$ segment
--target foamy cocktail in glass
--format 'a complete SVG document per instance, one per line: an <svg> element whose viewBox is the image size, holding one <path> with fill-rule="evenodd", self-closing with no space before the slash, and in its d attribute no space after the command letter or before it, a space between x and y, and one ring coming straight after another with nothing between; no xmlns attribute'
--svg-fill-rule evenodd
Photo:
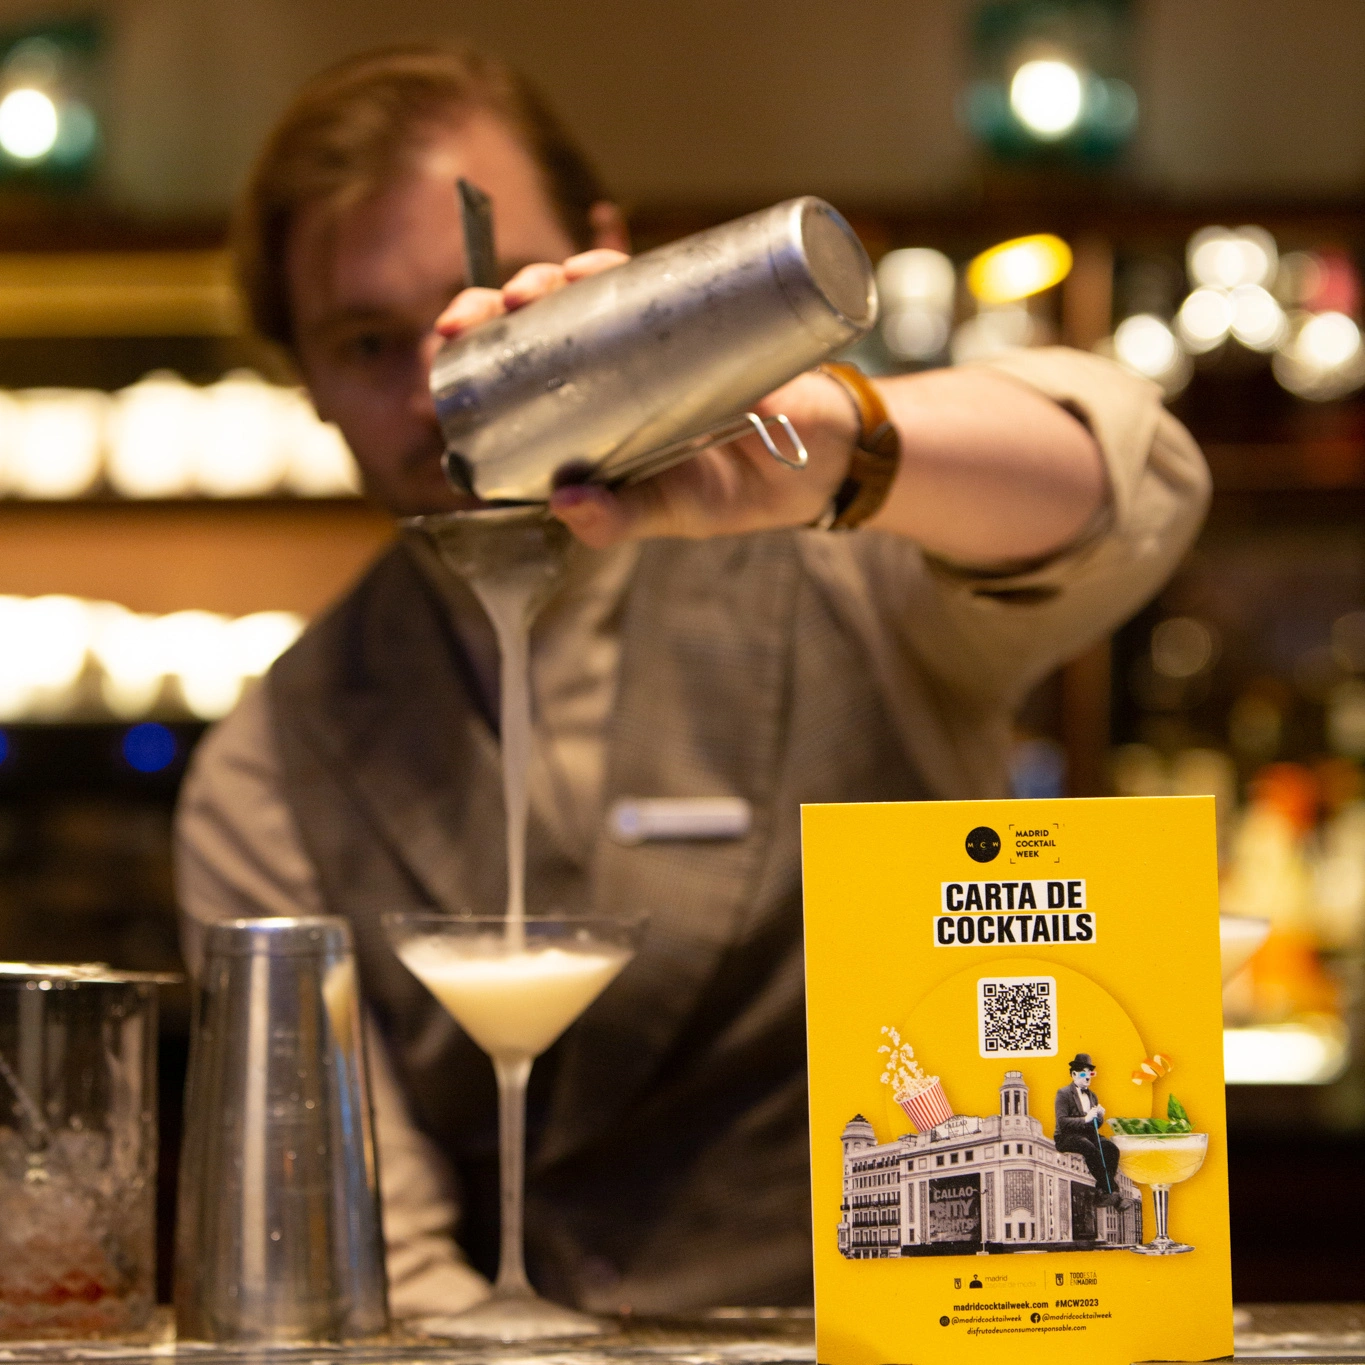
<svg viewBox="0 0 1365 1365"><path fill-rule="evenodd" d="M501 1201L501 1243L498 1273L490 1299L444 1321L442 1334L515 1341L585 1335L605 1330L599 1320L540 1298L531 1286L524 1265L523 1226L526 1087L532 1064L599 995L632 957L643 922L639 920L579 917L460 917L437 914L387 915L384 927L399 957L492 1060L498 1085Z"/></svg>

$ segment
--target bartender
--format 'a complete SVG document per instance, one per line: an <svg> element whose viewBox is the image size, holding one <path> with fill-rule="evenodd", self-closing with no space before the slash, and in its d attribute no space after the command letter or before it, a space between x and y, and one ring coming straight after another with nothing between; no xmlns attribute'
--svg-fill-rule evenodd
<svg viewBox="0 0 1365 1365"><path fill-rule="evenodd" d="M551 508L578 536L565 584L536 623L531 647L536 740L531 776L528 905L540 910L651 914L637 958L532 1072L527 1156L529 1273L543 1293L590 1310L656 1313L725 1304L804 1304L812 1296L798 823L800 803L1003 796L1012 712L1033 683L1130 617L1163 584L1198 529L1209 487L1200 453L1150 385L1093 356L1056 349L1014 353L986 364L876 381L804 374L761 405L790 415L811 453L806 471L787 471L748 442L711 450L626 492L562 488ZM505 896L504 819L496 736L498 658L490 626L473 598L416 539L400 538L198 747L177 814L177 873L191 963L199 926L218 917L329 912L351 919L368 1009L392 1301L399 1317L449 1314L481 1295L497 1257L496 1111L489 1063L389 950L378 921L389 910L501 911ZM399 515L468 505L445 481L427 373L439 343L622 258L623 222L582 155L526 84L498 63L470 53L405 48L355 58L308 83L268 138L241 203L236 240L242 280L256 327L290 353L322 417L341 426L372 498ZM747 802L748 824L727 840L615 843L606 815L620 799L723 797ZM468 291L453 182L463 175L492 196L504 288Z"/></svg>

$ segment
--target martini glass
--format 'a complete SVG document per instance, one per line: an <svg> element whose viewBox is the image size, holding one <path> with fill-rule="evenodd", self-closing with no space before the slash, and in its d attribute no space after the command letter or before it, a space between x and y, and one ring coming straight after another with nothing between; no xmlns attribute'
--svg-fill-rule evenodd
<svg viewBox="0 0 1365 1365"><path fill-rule="evenodd" d="M533 1063L589 1005L632 958L644 920L576 917L460 917L422 913L385 915L384 928L400 959L490 1057L495 1070L499 1100L501 1235L499 1267L490 1298L465 1311L440 1320L439 1334L511 1342L595 1334L607 1330L599 1320L541 1298L530 1285L524 1266L523 1225L526 1086Z"/></svg>
<svg viewBox="0 0 1365 1365"><path fill-rule="evenodd" d="M1220 953L1222 982L1225 986L1250 959L1265 941L1269 934L1271 926L1270 920L1248 916L1220 914Z"/></svg>
<svg viewBox="0 0 1365 1365"><path fill-rule="evenodd" d="M1202 1166L1207 1150L1208 1137L1207 1133L1145 1134L1129 1135L1115 1133L1112 1138L1120 1153L1120 1170L1135 1182L1151 1187L1157 1227L1153 1241L1135 1246L1131 1250L1146 1255L1171 1255L1191 1252L1195 1247L1171 1239L1168 1234L1168 1204L1170 1186L1192 1177Z"/></svg>

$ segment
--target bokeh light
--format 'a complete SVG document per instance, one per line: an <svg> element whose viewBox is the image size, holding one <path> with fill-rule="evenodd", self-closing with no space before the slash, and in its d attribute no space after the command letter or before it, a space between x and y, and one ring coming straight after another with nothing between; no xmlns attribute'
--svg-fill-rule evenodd
<svg viewBox="0 0 1365 1365"><path fill-rule="evenodd" d="M876 279L879 298L883 307L895 308L913 303L935 308L950 308L953 303L956 285L956 273L951 260L942 252L929 248L904 248L889 252L881 259L876 268Z"/></svg>
<svg viewBox="0 0 1365 1365"><path fill-rule="evenodd" d="M93 719L107 714L128 722L166 711L186 711L198 719L215 720L232 708L247 681L261 676L302 631L305 621L292 611L263 611L234 619L205 611L183 611L160 617L135 613L120 605L53 595L30 599L0 595L0 721L43 719L72 715Z"/></svg>
<svg viewBox="0 0 1365 1365"><path fill-rule="evenodd" d="M1331 401L1345 396L1365 385L1365 353L1360 329L1353 319L1339 312L1326 312L1315 315L1301 316L1272 360L1273 373L1280 384L1296 396L1312 401Z"/></svg>
<svg viewBox="0 0 1365 1365"><path fill-rule="evenodd" d="M92 604L92 628L91 651L102 671L100 690L103 702L116 717L128 719L148 713L159 699L166 672L162 659L153 618L141 615L113 603Z"/></svg>
<svg viewBox="0 0 1365 1365"><path fill-rule="evenodd" d="M184 495L192 486L202 406L200 391L173 374L157 373L122 391L113 402L108 422L106 474L116 491L128 497L174 497Z"/></svg>
<svg viewBox="0 0 1365 1365"><path fill-rule="evenodd" d="M285 490L305 497L346 497L360 492L359 470L337 427L321 421L301 390L267 383L252 372L236 371L214 385L193 385L171 371L156 371L111 397L97 390L66 389L0 390L0 494L49 500L78 498L90 493L104 476L113 492L129 498L173 498L199 494L223 497L268 496Z"/></svg>
<svg viewBox="0 0 1365 1365"><path fill-rule="evenodd" d="M12 90L0 100L0 149L17 160L29 162L38 160L50 153L57 142L60 124L57 107L51 98L40 90L22 87Z"/></svg>
<svg viewBox="0 0 1365 1365"><path fill-rule="evenodd" d="M15 429L8 453L8 483L27 498L66 499L86 492L101 474L106 397L91 391L64 390L29 390L21 396Z"/></svg>
<svg viewBox="0 0 1365 1365"><path fill-rule="evenodd" d="M884 315L881 324L882 337L890 354L898 360L914 362L927 362L940 355L947 345L951 330L951 317L945 312L913 307Z"/></svg>
<svg viewBox="0 0 1365 1365"><path fill-rule="evenodd" d="M1346 1040L1329 1031L1302 1023L1291 1022L1260 1027L1229 1028L1224 1031L1224 1079L1227 1084L1322 1085L1337 1079L1346 1069L1351 1058Z"/></svg>
<svg viewBox="0 0 1365 1365"><path fill-rule="evenodd" d="M1240 343L1255 351L1271 351L1283 338L1287 330L1285 315L1279 304L1267 290L1258 284L1242 284L1232 290L1230 300L1232 312L1231 333Z"/></svg>
<svg viewBox="0 0 1365 1365"><path fill-rule="evenodd" d="M166 770L174 762L177 752L175 736L166 725L156 722L143 722L128 728L123 737L121 747L125 761L136 771L147 774L152 774Z"/></svg>
<svg viewBox="0 0 1365 1365"><path fill-rule="evenodd" d="M1187 272L1195 284L1231 291L1240 285L1266 285L1275 278L1278 256L1274 238L1262 228L1248 226L1233 231L1215 226L1203 229L1193 235L1187 246Z"/></svg>
<svg viewBox="0 0 1365 1365"><path fill-rule="evenodd" d="M1044 291L1060 283L1070 272L1073 258L1070 247L1060 238L1051 234L1036 234L1001 243L981 253L968 264L965 281L973 295L983 306L1014 303Z"/></svg>
<svg viewBox="0 0 1365 1365"><path fill-rule="evenodd" d="M1177 316L1177 328L1180 338L1188 350L1196 354L1208 352L1221 345L1231 332L1234 314L1230 296L1221 290L1210 287L1202 287L1193 291L1184 301Z"/></svg>
<svg viewBox="0 0 1365 1365"><path fill-rule="evenodd" d="M84 668L91 635L90 613L85 603L73 597L58 595L48 595L28 600L21 606L18 616L22 668L29 685L37 689L59 689L71 686Z"/></svg>
<svg viewBox="0 0 1365 1365"><path fill-rule="evenodd" d="M1303 327L1297 336L1297 352L1301 358L1320 368L1337 368L1352 359L1361 350L1361 332L1353 320L1339 313L1324 313L1310 319Z"/></svg>
<svg viewBox="0 0 1365 1365"><path fill-rule="evenodd" d="M1168 326L1152 314L1140 314L1125 319L1115 331L1114 342L1116 355L1125 365L1137 372L1153 378L1166 372L1176 364L1180 351L1179 344Z"/></svg>
<svg viewBox="0 0 1365 1365"><path fill-rule="evenodd" d="M218 719L233 708L240 696L243 679L232 664L227 618L217 613L199 610L183 610L162 617L155 623L163 668L177 683L184 703L192 715L205 720Z"/></svg>
<svg viewBox="0 0 1365 1365"><path fill-rule="evenodd" d="M986 307L976 316L965 321L952 336L951 355L954 364L960 364L986 359L1012 349L1029 346L1037 340L1039 328L1023 304L1009 304L996 307Z"/></svg>
<svg viewBox="0 0 1365 1365"><path fill-rule="evenodd" d="M228 647L235 671L244 679L262 676L278 656L291 646L302 632L304 622L297 614L285 611L262 611L238 618L228 624Z"/></svg>
<svg viewBox="0 0 1365 1365"><path fill-rule="evenodd" d="M55 594L31 599L8 596L0 597L0 720L13 720L62 709L85 667L91 632L88 605L78 599Z"/></svg>
<svg viewBox="0 0 1365 1365"><path fill-rule="evenodd" d="M1074 129L1081 116L1084 93L1082 75L1069 63L1056 59L1035 59L1024 63L1017 69L1010 83L1009 98L1010 107L1016 118L1034 135L1045 140L1061 138Z"/></svg>
<svg viewBox="0 0 1365 1365"><path fill-rule="evenodd" d="M889 252L877 265L877 286L881 309L881 334L889 352L899 361L928 362L942 354L949 340L956 289L956 272L950 259L941 252L927 248L906 248Z"/></svg>
<svg viewBox="0 0 1365 1365"><path fill-rule="evenodd" d="M196 486L205 494L223 497L262 496L280 483L287 462L276 390L252 373L243 371L231 374L204 392L202 415L203 426L196 454Z"/></svg>
<svg viewBox="0 0 1365 1365"><path fill-rule="evenodd" d="M1195 287L1182 304L1176 317L1176 333L1187 352L1196 355L1216 350L1230 337L1249 350L1266 353L1282 348L1295 329L1283 305L1301 307L1321 290L1326 273L1320 260L1309 253L1292 253L1281 259L1275 238L1263 228L1247 225L1234 230L1216 226L1197 231L1187 242L1186 270Z"/></svg>
<svg viewBox="0 0 1365 1365"><path fill-rule="evenodd" d="M1198 619L1186 616L1177 616L1165 619L1154 628L1151 639L1151 655L1153 670L1165 677L1180 680L1194 677L1206 670L1214 660L1217 644L1214 634L1208 625Z"/></svg>
<svg viewBox="0 0 1365 1365"><path fill-rule="evenodd" d="M1130 370L1161 385L1165 396L1173 397L1183 389L1191 376L1192 368L1187 354L1168 324L1154 314L1144 313L1131 316L1123 320L1116 329L1111 344L1114 358Z"/></svg>

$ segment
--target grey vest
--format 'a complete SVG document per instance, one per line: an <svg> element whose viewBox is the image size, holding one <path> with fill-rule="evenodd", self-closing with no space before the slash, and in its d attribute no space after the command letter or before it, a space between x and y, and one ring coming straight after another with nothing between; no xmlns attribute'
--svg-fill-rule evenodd
<svg viewBox="0 0 1365 1365"><path fill-rule="evenodd" d="M606 797L741 795L753 805L753 831L741 841L618 845L601 833L587 871L572 866L533 818L527 856L530 907L650 913L644 946L618 979L533 1069L528 1127L528 1260L532 1278L547 1294L591 1308L660 1312L707 1305L809 1302L811 1291L799 823L802 802L922 799L927 790L897 741L864 653L803 569L790 532L704 542L658 542L645 546L626 600L620 680L610 729ZM287 796L330 909L353 922L363 983L421 1127L451 1159L462 1186L461 1243L480 1270L496 1268L496 1113L490 1064L386 946L378 918L389 909L501 910L505 893L503 809L497 751L446 608L402 545L384 555L355 590L274 666L270 695Z"/></svg>

